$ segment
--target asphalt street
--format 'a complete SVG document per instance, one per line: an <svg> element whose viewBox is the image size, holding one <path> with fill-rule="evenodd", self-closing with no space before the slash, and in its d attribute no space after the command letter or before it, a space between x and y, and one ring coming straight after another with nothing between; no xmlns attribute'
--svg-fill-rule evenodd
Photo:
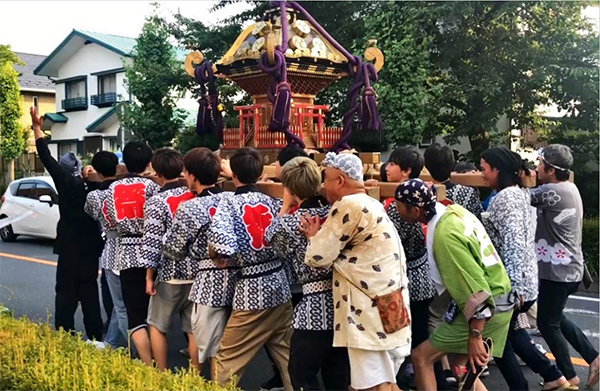
<svg viewBox="0 0 600 391"><path fill-rule="evenodd" d="M37 322L53 322L55 271L57 256L52 253L53 242L21 237L14 243L0 243L0 303L13 311L17 317L24 316ZM565 311L567 316L581 327L597 350L599 347L599 310L598 295L592 296L579 293L576 298L571 298ZM261 383L269 379L272 373L271 365L262 349L248 367L240 383L241 388L248 390L258 390ZM169 362L172 367L187 365L187 361L178 351L187 344L176 323L169 335ZM506 390L507 386L496 367L490 365L490 376L483 380L489 390ZM587 378L587 368L577 353L572 350L570 355L574 360L578 374L584 383ZM541 378L526 367L522 367L532 390L539 389ZM76 316L76 329L84 333L81 311L78 309ZM540 337L533 338L547 350L547 345Z"/></svg>

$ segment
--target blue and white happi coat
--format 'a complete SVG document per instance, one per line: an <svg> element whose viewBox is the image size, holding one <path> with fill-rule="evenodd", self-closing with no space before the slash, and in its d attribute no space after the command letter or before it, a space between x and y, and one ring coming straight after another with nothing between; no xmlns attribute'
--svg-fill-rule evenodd
<svg viewBox="0 0 600 391"><path fill-rule="evenodd" d="M265 236L265 240L287 259L290 263L302 286L303 297L294 310L292 325L294 329L305 330L333 330L333 324L334 312L332 286L332 270L313 268L305 264L305 256L308 242L305 236L298 228L300 217L304 217L307 213L313 217L318 217L323 223L326 219L330 208L323 197L317 196L304 201L294 213L275 218L267 230Z"/></svg>
<svg viewBox="0 0 600 391"><path fill-rule="evenodd" d="M172 226L174 216L179 205L183 202L191 199L195 196L187 187L177 182L166 183L159 193L155 195L147 201L144 210L144 225L142 259L141 261L146 268L157 270L157 282L165 282L173 279L188 280L193 280L194 276L193 271L182 262L178 260L170 260L167 262L163 256L162 249L165 236Z"/></svg>
<svg viewBox="0 0 600 391"><path fill-rule="evenodd" d="M109 218L107 211L107 204L106 197L108 193L107 189L113 181L106 181L100 184L98 189L88 193L84 207L84 211L91 217L99 223L105 238L105 243L101 257L101 268L107 270L120 270L117 257L117 239L118 235L114 223Z"/></svg>
<svg viewBox="0 0 600 391"><path fill-rule="evenodd" d="M233 264L225 268L217 268L208 255L208 233L211 221L221 200L232 195L234 193L224 191L216 186L204 190L195 198L182 203L177 210L172 227L165 237L163 252L166 262L184 262L193 272L195 276L189 298L192 302L211 307L223 307L232 305L237 275L240 269Z"/></svg>
<svg viewBox="0 0 600 391"><path fill-rule="evenodd" d="M290 288L281 257L265 240L264 233L280 210L281 201L260 193L256 185L247 185L237 189L234 195L222 199L213 218L209 234L209 245L218 253L231 259L234 264L241 266L239 277L235 290L232 309L254 311L272 308L283 304L291 298Z"/></svg>
<svg viewBox="0 0 600 391"><path fill-rule="evenodd" d="M108 188L106 198L107 214L110 220L114 222L118 234L117 245L117 254L120 270L145 266L142 260L144 213L145 202L160 191L160 186L150 179L132 174L112 183Z"/></svg>
<svg viewBox="0 0 600 391"><path fill-rule="evenodd" d="M421 301L430 299L435 296L435 288L431 275L430 266L428 262L428 254L423 230L420 223L409 223L403 219L399 212L393 199L384 201L384 208L388 216L394 225L401 240L406 258L407 272L409 283L409 293L410 301Z"/></svg>

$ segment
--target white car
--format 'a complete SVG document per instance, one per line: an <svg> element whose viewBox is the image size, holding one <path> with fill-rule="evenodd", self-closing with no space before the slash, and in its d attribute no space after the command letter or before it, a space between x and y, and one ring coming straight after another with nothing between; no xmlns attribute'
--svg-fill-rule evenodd
<svg viewBox="0 0 600 391"><path fill-rule="evenodd" d="M19 235L33 236L41 238L56 239L56 230L59 217L58 196L52 177L32 177L17 180L12 182L1 199L0 214L0 237L4 242L14 242ZM4 219L9 219L10 225L2 224Z"/></svg>

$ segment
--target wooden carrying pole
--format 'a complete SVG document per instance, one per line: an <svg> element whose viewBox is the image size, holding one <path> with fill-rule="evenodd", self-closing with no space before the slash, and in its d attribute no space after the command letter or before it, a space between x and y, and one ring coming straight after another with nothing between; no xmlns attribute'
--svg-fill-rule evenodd
<svg viewBox="0 0 600 391"><path fill-rule="evenodd" d="M384 200L388 198L394 198L394 192L399 183L377 183L379 184L372 185L366 184L365 189L368 195L379 200ZM281 183L269 182L258 182L257 186L261 192L275 198L283 198L283 187ZM445 186L441 185L436 185L438 197L438 201L446 200L446 195ZM229 180L222 182L222 188L227 191L235 191L235 186L232 181Z"/></svg>

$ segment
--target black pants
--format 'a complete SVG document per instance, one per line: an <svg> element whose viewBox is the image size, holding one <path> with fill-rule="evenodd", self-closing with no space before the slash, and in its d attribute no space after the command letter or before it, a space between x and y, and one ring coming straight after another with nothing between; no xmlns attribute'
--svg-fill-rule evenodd
<svg viewBox="0 0 600 391"><path fill-rule="evenodd" d="M121 287L124 303L127 313L129 333L132 333L141 328L147 326L148 309L150 297L146 293L146 268L131 268L120 271Z"/></svg>
<svg viewBox="0 0 600 391"><path fill-rule="evenodd" d="M67 331L75 332L74 317L79 302L81 304L85 330L88 338L102 341L102 319L101 314L97 280L97 269L95 275L89 272L83 273L73 268L71 260L66 260L59 256L57 267L56 281L55 292L56 290L55 307L55 326L57 330L61 327Z"/></svg>
<svg viewBox="0 0 600 391"><path fill-rule="evenodd" d="M412 339L411 349L415 349L417 347L423 342L427 340L429 336L428 328L429 312L429 307L434 298L420 301L410 301Z"/></svg>
<svg viewBox="0 0 600 391"><path fill-rule="evenodd" d="M545 280L540 280L538 302L537 322L539 330L556 359L557 366L568 380L573 378L577 375L571 362L568 343L590 364L597 358L599 353L594 348L578 326L569 320L563 313L568 297L577 291L579 283L575 282L570 283Z"/></svg>
<svg viewBox="0 0 600 391"><path fill-rule="evenodd" d="M102 269L101 282L101 287L102 301L107 320L106 323L107 325L110 324L111 317L114 306L106 278L105 273L108 272L104 269Z"/></svg>
<svg viewBox="0 0 600 391"><path fill-rule="evenodd" d="M530 301L524 303L523 307L518 311L514 311L510 324L505 347L502 358L496 358L495 362L507 383L511 391L524 391L528 390L528 382L519 364L515 354L519 356L532 370L542 376L545 382L551 382L559 379L562 375L555 365L543 354L536 348L528 333L524 330L515 330L515 326L519 313L527 312L536 301Z"/></svg>
<svg viewBox="0 0 600 391"><path fill-rule="evenodd" d="M290 353L290 359L288 369L294 390L320 390L317 375L320 370L323 381L326 390L336 391L349 389L350 381L350 367L347 348L333 347L333 330L325 331L294 330L291 340Z"/></svg>

